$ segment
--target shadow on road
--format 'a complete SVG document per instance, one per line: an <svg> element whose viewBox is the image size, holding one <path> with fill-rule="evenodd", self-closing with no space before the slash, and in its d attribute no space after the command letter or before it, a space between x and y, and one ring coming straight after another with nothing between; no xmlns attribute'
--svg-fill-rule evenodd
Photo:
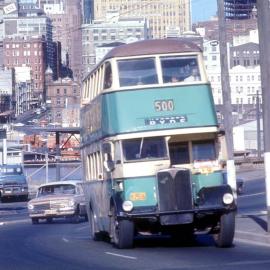
<svg viewBox="0 0 270 270"><path fill-rule="evenodd" d="M258 215L247 215L247 217L251 219L255 222L265 231L267 231L267 223L264 219L259 217Z"/></svg>

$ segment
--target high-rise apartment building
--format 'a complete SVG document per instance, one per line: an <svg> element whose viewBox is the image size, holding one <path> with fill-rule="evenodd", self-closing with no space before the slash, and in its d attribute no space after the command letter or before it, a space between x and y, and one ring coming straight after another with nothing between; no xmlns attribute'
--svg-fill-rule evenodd
<svg viewBox="0 0 270 270"><path fill-rule="evenodd" d="M106 16L106 12L111 11L118 11L121 17L133 17L131 16L142 17L148 20L149 26L149 38L166 38L168 32L173 28L179 29L181 34L182 33L190 30L191 26L190 7L190 0L121 0L94 0L94 20L104 19Z"/></svg>

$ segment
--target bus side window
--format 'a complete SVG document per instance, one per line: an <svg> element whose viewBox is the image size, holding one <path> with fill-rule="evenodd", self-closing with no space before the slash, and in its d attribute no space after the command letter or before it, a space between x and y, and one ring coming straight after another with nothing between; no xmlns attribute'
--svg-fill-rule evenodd
<svg viewBox="0 0 270 270"><path fill-rule="evenodd" d="M106 89L111 88L112 84L112 72L110 63L106 63L105 68L104 83L104 84L103 88Z"/></svg>

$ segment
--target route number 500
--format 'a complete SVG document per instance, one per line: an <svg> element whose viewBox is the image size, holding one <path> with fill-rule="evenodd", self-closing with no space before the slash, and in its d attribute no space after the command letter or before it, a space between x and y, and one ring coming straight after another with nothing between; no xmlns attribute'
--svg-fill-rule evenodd
<svg viewBox="0 0 270 270"><path fill-rule="evenodd" d="M173 111L174 109L174 104L173 100L156 100L154 103L155 110L158 111Z"/></svg>

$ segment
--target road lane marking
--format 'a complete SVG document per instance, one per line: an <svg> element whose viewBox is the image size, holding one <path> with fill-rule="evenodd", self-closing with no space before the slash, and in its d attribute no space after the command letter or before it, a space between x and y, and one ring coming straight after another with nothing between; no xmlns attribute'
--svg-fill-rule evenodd
<svg viewBox="0 0 270 270"><path fill-rule="evenodd" d="M63 236L62 240L67 243L70 241L64 237Z"/></svg>
<svg viewBox="0 0 270 270"><path fill-rule="evenodd" d="M105 254L114 256L121 257L123 258L136 260L137 258L136 257L128 256L120 254L108 252L105 252Z"/></svg>
<svg viewBox="0 0 270 270"><path fill-rule="evenodd" d="M86 225L75 229L76 231L80 231L86 229L90 228L89 227L89 225Z"/></svg>

